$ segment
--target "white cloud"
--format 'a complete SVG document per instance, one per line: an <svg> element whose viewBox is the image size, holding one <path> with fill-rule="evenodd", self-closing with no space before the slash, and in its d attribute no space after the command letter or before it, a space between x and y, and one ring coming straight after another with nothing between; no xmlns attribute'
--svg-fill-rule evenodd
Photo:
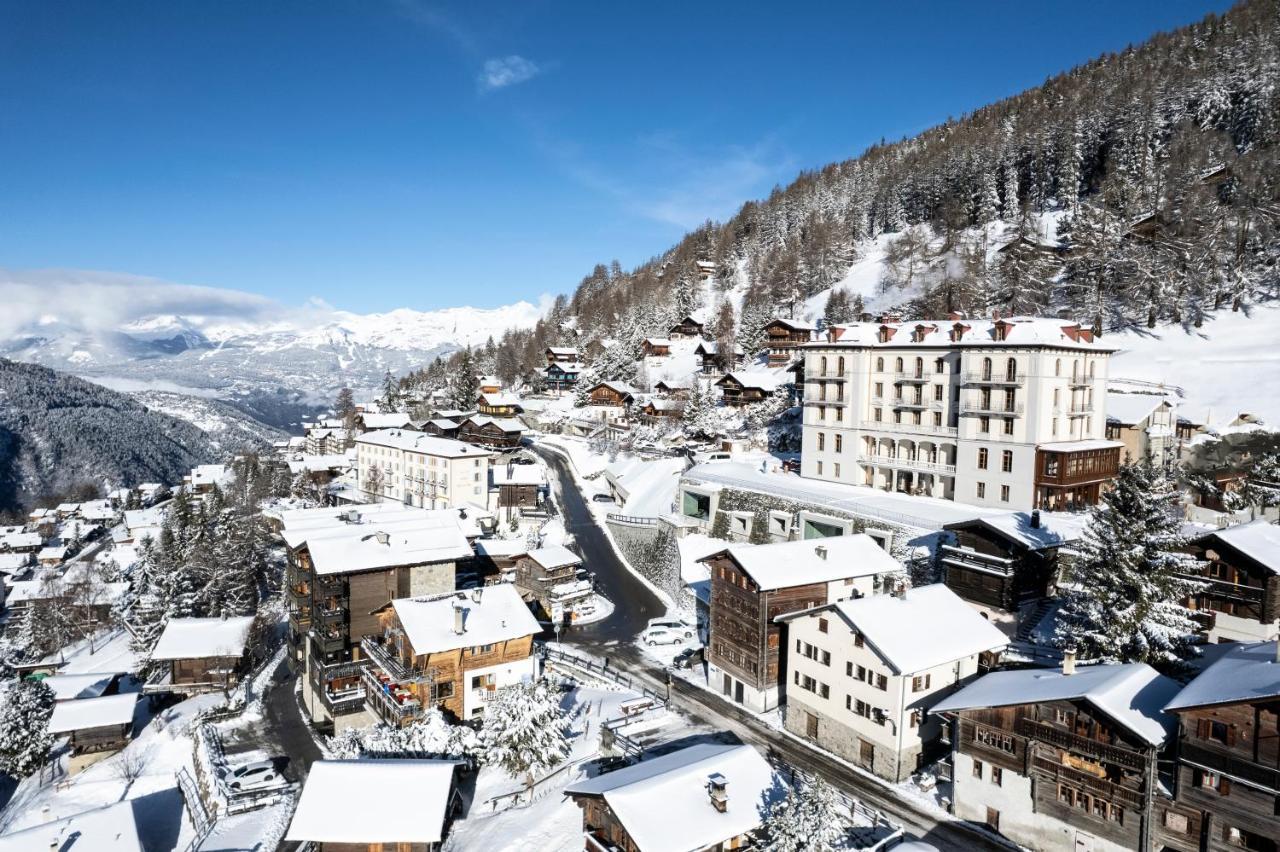
<svg viewBox="0 0 1280 852"><path fill-rule="evenodd" d="M481 90L492 91L525 82L540 74L544 69L532 61L518 55L510 55L505 57L489 59L484 64L478 80Z"/></svg>

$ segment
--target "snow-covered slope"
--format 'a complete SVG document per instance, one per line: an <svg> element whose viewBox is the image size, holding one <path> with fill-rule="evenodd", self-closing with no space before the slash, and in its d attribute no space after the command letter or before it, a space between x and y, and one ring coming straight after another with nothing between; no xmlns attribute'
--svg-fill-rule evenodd
<svg viewBox="0 0 1280 852"><path fill-rule="evenodd" d="M245 449L268 450L273 442L285 439L289 434L283 430L268 426L228 403L217 399L207 399L165 391L148 390L130 394L148 408L191 423L204 432L215 449L227 453Z"/></svg>

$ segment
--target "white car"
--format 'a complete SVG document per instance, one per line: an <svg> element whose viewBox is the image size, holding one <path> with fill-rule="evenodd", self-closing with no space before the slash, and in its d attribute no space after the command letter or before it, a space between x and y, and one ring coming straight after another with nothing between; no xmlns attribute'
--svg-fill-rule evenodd
<svg viewBox="0 0 1280 852"><path fill-rule="evenodd" d="M650 646L655 646L661 644L677 644L682 642L685 637L681 632L664 627L652 627L645 630L641 637L646 644Z"/></svg>
<svg viewBox="0 0 1280 852"><path fill-rule="evenodd" d="M666 618L661 617L652 619L647 623L645 633L656 629L660 629L677 633L684 639L691 639L694 637L696 630L694 626L678 619Z"/></svg>
<svg viewBox="0 0 1280 852"><path fill-rule="evenodd" d="M280 779L271 760L262 760L242 765L234 768L228 767L219 770L219 775L229 789L235 791L247 790L276 785Z"/></svg>

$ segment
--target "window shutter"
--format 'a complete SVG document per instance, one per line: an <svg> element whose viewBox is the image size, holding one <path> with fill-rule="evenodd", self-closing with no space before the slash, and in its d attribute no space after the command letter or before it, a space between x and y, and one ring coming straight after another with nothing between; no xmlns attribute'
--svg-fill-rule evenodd
<svg viewBox="0 0 1280 852"><path fill-rule="evenodd" d="M1227 729L1226 738L1226 745L1231 747L1236 745L1237 737L1237 725L1229 725Z"/></svg>
<svg viewBox="0 0 1280 852"><path fill-rule="evenodd" d="M1218 788L1219 794L1224 796L1229 795L1231 786L1230 781L1226 776L1220 776Z"/></svg>
<svg viewBox="0 0 1280 852"><path fill-rule="evenodd" d="M1203 739L1209 738L1210 732L1210 720L1202 718L1197 720L1197 737Z"/></svg>

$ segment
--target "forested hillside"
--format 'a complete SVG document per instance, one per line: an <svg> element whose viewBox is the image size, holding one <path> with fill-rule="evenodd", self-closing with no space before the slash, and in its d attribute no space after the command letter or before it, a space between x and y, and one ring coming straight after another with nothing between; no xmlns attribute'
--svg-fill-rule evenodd
<svg viewBox="0 0 1280 852"><path fill-rule="evenodd" d="M195 465L216 461L218 456L205 433L191 423L149 410L129 396L41 366L0 359L0 512L26 506L43 497L64 494L83 485L101 486L105 482L123 486L148 481L174 484Z"/></svg>
<svg viewBox="0 0 1280 852"><path fill-rule="evenodd" d="M1169 323L1197 325L1211 312L1240 309L1276 295L1280 112L1280 7L1275 0L1248 0L1227 13L1071 70L1032 89L902 141L875 146L858 157L804 174L763 201L748 203L724 224L707 223L664 254L631 271L600 264L531 331L509 331L492 354L492 367L509 379L539 364L545 345L587 345L610 338L631 343L663 329L691 309L704 309L719 339L736 337L751 351L761 324L771 315L823 314L833 321L848 320L870 287L877 303L928 316L996 311L1067 313L1104 331ZM716 277L699 287L698 261L716 263Z"/></svg>

